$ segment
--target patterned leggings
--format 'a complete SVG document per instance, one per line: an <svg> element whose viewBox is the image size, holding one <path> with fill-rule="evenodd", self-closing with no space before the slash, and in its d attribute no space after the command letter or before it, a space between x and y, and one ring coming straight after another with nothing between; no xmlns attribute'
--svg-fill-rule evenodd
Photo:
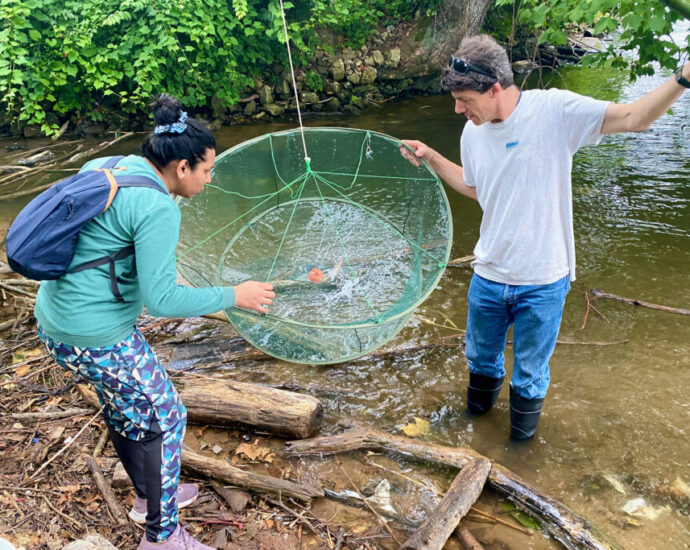
<svg viewBox="0 0 690 550"><path fill-rule="evenodd" d="M104 416L115 448L140 498L147 499L147 514L146 537L150 542L163 542L174 532L178 523L177 504L177 488L179 480L181 452L186 423L186 410L160 361L141 333L135 329L130 336L115 345L96 348L80 348L56 342L39 327L39 336L57 363L77 377L88 381L93 385L104 408Z"/></svg>

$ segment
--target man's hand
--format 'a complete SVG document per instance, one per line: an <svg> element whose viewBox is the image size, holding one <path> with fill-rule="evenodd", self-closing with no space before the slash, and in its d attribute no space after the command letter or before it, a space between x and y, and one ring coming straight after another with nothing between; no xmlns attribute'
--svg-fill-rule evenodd
<svg viewBox="0 0 690 550"><path fill-rule="evenodd" d="M403 145L399 147L401 155L416 167L419 167L421 163L420 159L423 158L429 160L434 151L421 141L413 140L402 140ZM429 158L426 157L427 154Z"/></svg>
<svg viewBox="0 0 690 550"><path fill-rule="evenodd" d="M255 310L260 313L265 313L269 310L267 306L272 304L272 300L275 296L273 289L273 285L256 281L246 281L234 287L235 295L235 303L236 307Z"/></svg>

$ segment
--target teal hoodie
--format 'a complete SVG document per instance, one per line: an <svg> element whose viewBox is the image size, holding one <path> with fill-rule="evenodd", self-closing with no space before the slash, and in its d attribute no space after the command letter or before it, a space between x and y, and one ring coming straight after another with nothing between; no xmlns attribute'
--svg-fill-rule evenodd
<svg viewBox="0 0 690 550"><path fill-rule="evenodd" d="M130 335L145 305L151 315L159 317L182 317L206 314L235 306L235 295L233 287L194 288L178 285L175 264L175 250L178 242L181 217L179 208L150 164L142 157L130 155L118 162L117 168L125 168L127 175L147 176L157 182L167 193L149 188L120 188L110 207L87 223L81 231L71 267L114 253L134 243L135 255L116 262L117 284L124 301L117 302L111 291L109 269L107 265L65 275L56 280L43 281L37 295L35 316L45 332L57 342L79 347L101 347L113 345ZM102 158L87 162L80 171L98 168L108 159Z"/></svg>

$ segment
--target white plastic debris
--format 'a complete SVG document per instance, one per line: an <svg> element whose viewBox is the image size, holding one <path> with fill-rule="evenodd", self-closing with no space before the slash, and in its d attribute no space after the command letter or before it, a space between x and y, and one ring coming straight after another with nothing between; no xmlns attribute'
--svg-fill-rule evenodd
<svg viewBox="0 0 690 550"><path fill-rule="evenodd" d="M369 502L371 503L381 510L395 515L396 511L391 505L390 484L387 479L383 479L376 487L372 496L368 498Z"/></svg>
<svg viewBox="0 0 690 550"><path fill-rule="evenodd" d="M655 520L664 512L668 511L668 507L655 507L647 505L643 497L638 497L627 502L621 509L625 513L632 516L651 520Z"/></svg>

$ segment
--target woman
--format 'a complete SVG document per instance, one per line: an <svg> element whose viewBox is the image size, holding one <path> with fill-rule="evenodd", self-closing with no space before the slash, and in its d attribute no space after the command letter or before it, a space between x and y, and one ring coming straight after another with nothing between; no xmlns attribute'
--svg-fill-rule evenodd
<svg viewBox="0 0 690 550"><path fill-rule="evenodd" d="M234 287L192 288L176 284L175 255L181 215L172 195L192 198L210 181L215 158L215 138L200 122L187 117L179 101L164 94L152 104L156 127L141 144L142 156L131 155L118 160L113 173L147 177L161 187L122 187L109 208L91 220L81 231L72 266L79 266L107 255L114 255L134 243L134 255L115 258L113 278L109 264L71 272L54 281L43 281L37 297L35 312L41 338L56 361L73 374L91 382L97 390L114 447L134 485L137 496L130 518L147 526L138 549L211 549L192 538L178 523L177 507L191 504L199 491L192 485L178 485L181 451L187 413L162 364L135 325L144 305L151 315L165 317L197 316L236 306L265 312L274 295L271 285L250 280ZM108 158L89 161L81 170L97 169L110 163Z"/></svg>

